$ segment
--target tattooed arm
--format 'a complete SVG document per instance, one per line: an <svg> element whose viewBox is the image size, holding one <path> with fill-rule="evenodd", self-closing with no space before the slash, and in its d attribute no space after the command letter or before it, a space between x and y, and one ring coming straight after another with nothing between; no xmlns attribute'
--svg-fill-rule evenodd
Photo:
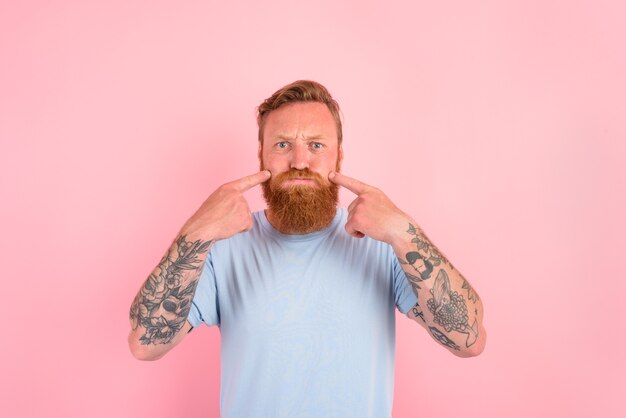
<svg viewBox="0 0 626 418"><path fill-rule="evenodd" d="M392 245L417 298L417 304L406 314L425 328L434 339L454 354L463 357L475 356L483 351L486 341L486 333L482 325L483 313L483 305L478 295L466 279L453 266L429 240L420 228L411 221L407 223L407 231Z"/></svg>
<svg viewBox="0 0 626 418"><path fill-rule="evenodd" d="M180 342L192 328L187 319L197 284L209 250L214 241L227 238L237 233L248 230L252 225L251 214L243 193L247 190L269 179L270 175L269 171L262 171L255 174L223 185L214 192L185 224L172 245L147 279L133 301L130 311L131 330L128 339L131 351L136 358L143 360L155 360L160 358Z"/></svg>
<svg viewBox="0 0 626 418"><path fill-rule="evenodd" d="M357 197L348 207L348 220L345 227L348 233L359 238L366 235L391 245L399 260L417 298L417 303L406 315L422 325L435 340L454 354L463 357L475 356L483 351L486 340L486 333L482 325L483 307L481 300L469 283L435 247L411 218L395 206L383 192L376 188L339 173L330 173L329 179L355 193Z"/></svg>
<svg viewBox="0 0 626 418"><path fill-rule="evenodd" d="M180 342L192 328L187 319L196 286L207 254L212 242L199 239L190 242L184 234L178 237L145 282L133 301L130 311L131 331L129 335L129 344L132 352L138 359L147 360L154 360L160 358Z"/></svg>

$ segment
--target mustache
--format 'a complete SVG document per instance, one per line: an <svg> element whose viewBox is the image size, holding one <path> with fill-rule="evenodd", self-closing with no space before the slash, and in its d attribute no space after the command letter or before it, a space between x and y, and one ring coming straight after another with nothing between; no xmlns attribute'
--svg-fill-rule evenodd
<svg viewBox="0 0 626 418"><path fill-rule="evenodd" d="M273 179L276 184L282 184L284 181L296 179L306 179L315 181L318 186L322 186L324 183L323 179L321 175L308 169L307 167L303 169L291 169L288 171L278 174Z"/></svg>

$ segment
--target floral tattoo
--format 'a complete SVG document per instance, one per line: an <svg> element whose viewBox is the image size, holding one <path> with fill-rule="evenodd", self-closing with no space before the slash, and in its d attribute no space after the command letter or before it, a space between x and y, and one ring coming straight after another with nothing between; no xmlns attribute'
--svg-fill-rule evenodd
<svg viewBox="0 0 626 418"><path fill-rule="evenodd" d="M130 318L134 329L141 325L147 331L139 338L142 345L157 344L166 344L170 342L183 326L190 311L191 303L202 267L204 259L197 256L207 252L212 242L198 240L191 242L186 240L186 235L182 235L175 242L176 251L169 251L162 259L154 272L150 274L144 285L133 301L130 311ZM184 273L192 270L191 278Z"/></svg>
<svg viewBox="0 0 626 418"><path fill-rule="evenodd" d="M471 327L468 322L468 313L465 300L459 293L451 289L450 282L448 276L444 270L440 270L435 280L433 288L431 291L433 297L427 301L427 306L433 315L434 322L443 327L446 332L456 331L457 332L467 334L466 347L469 347L475 343L478 337L477 322L475 319Z"/></svg>
<svg viewBox="0 0 626 418"><path fill-rule="evenodd" d="M478 340L478 323L476 318L470 326L467 306L464 297L452 288L446 269L453 271L454 267L432 242L431 243L419 227L409 223L407 233L412 236L411 243L415 244L417 251L407 251L405 260L399 259L405 273L418 299L421 288L420 284L432 278L436 274L431 290L432 298L426 301L427 308L433 315L433 321L449 334L451 331L467 334L466 347L472 346ZM459 350L459 346L439 329L429 325L430 334L439 342L452 349ZM461 276L463 280L461 288L467 292L468 300L475 304L479 300L478 296L467 280ZM417 303L412 309L414 318L419 318L426 324L424 313ZM478 316L478 310L474 305L474 313Z"/></svg>

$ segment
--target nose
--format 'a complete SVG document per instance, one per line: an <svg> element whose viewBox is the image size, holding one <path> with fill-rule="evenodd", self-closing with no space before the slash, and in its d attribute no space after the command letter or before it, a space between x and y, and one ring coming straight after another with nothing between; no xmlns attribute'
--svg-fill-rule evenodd
<svg viewBox="0 0 626 418"><path fill-rule="evenodd" d="M309 168L309 156L308 151L305 144L298 142L294 145L293 153L292 151L291 168L301 170L305 168Z"/></svg>

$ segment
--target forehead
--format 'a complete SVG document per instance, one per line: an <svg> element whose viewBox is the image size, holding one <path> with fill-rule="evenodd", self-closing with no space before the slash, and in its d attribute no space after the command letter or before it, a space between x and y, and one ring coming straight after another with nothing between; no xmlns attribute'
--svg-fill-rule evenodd
<svg viewBox="0 0 626 418"><path fill-rule="evenodd" d="M325 104L317 102L298 102L282 106L278 109L271 112L267 117L264 127L263 135L264 139L279 138L317 137L337 140L337 133L334 119L329 109Z"/></svg>

